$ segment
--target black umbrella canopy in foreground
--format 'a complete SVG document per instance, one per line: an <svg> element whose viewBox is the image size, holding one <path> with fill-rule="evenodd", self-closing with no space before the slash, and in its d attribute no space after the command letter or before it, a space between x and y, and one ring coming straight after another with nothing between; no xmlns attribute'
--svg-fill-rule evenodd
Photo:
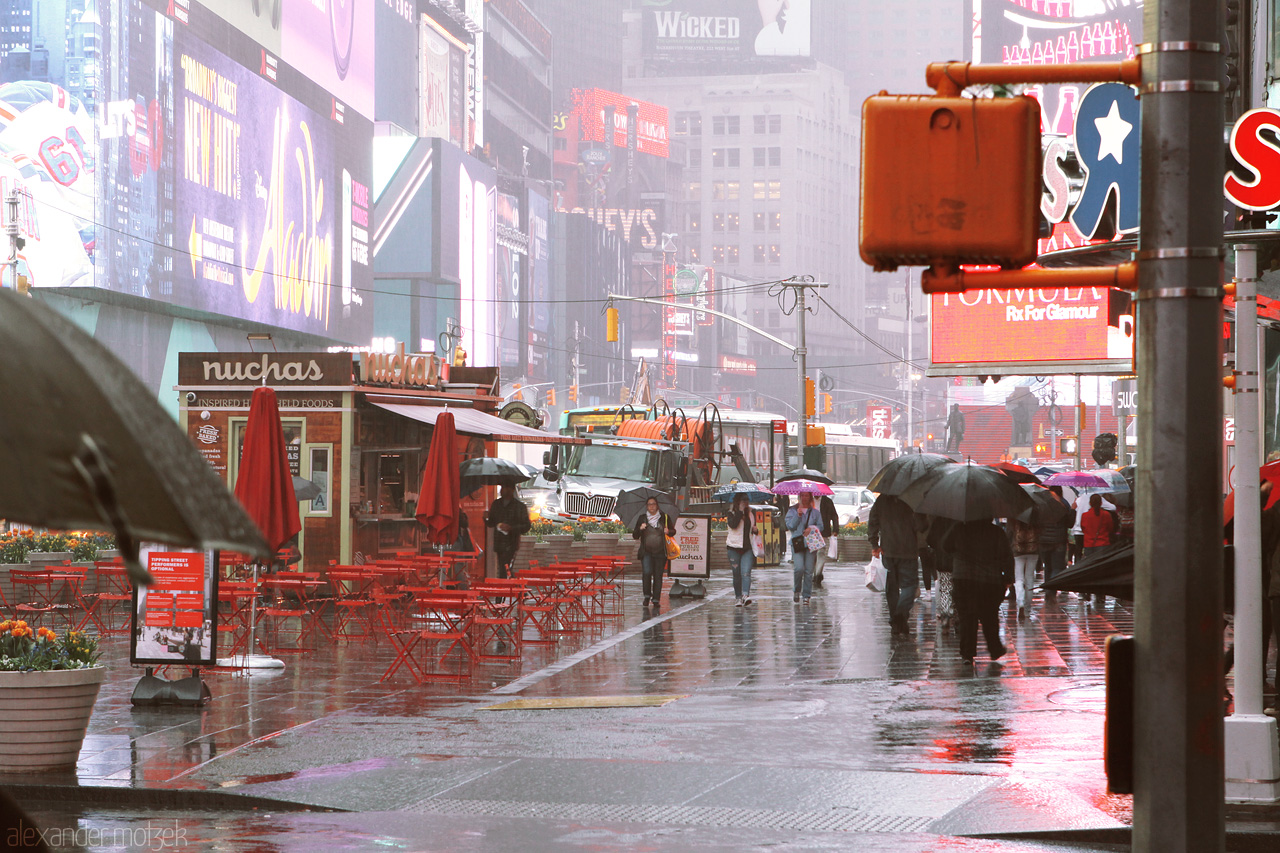
<svg viewBox="0 0 1280 853"><path fill-rule="evenodd" d="M925 476L942 466L955 464L951 458L940 454L921 453L900 455L891 460L873 476L867 487L870 491L890 495L900 495L909 487Z"/></svg>
<svg viewBox="0 0 1280 853"><path fill-rule="evenodd" d="M899 496L918 513L963 521L997 518L1016 518L1032 507L1031 499L1022 488L1012 482L999 470L983 465L966 463L943 467L937 474L921 478Z"/></svg>
<svg viewBox="0 0 1280 853"><path fill-rule="evenodd" d="M1084 594L1107 595L1128 600L1134 599L1134 561L1135 547L1133 543L1127 542L1106 547L1083 559L1078 560L1074 565L1061 572L1043 585L1046 590L1071 591Z"/></svg>
<svg viewBox="0 0 1280 853"><path fill-rule="evenodd" d="M265 557L270 552L252 520L187 437L143 383L113 354L70 321L35 299L0 289L0 337L6 350L0 362L0 445L7 450L0 455L0 518L52 529L93 529L113 532L136 581L143 572L136 562L138 542L157 542L189 548L222 548Z"/></svg>
<svg viewBox="0 0 1280 853"><path fill-rule="evenodd" d="M1053 524L1063 520L1072 512L1072 507L1066 503L1065 499L1059 497L1050 489L1034 484L1020 484L1020 487L1031 497L1033 505L1032 509L1024 513L1020 520L1030 523L1043 524Z"/></svg>
<svg viewBox="0 0 1280 853"><path fill-rule="evenodd" d="M537 472L506 459L495 457L477 457L463 462L460 469L461 494L467 497L485 485L517 485L535 477Z"/></svg>

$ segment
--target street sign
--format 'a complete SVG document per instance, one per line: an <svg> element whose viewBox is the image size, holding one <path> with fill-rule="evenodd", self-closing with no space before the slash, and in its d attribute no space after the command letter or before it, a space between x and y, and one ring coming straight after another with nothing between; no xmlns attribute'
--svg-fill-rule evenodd
<svg viewBox="0 0 1280 853"><path fill-rule="evenodd" d="M786 420L771 420L772 432L775 434L786 434Z"/></svg>

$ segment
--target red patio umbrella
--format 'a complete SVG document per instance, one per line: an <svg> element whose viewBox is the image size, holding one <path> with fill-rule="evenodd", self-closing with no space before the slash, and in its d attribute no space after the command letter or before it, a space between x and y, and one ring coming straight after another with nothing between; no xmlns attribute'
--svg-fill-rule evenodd
<svg viewBox="0 0 1280 853"><path fill-rule="evenodd" d="M301 524L275 391L268 387L258 387L253 393L245 434L241 460L234 493L259 528L273 553L300 531Z"/></svg>
<svg viewBox="0 0 1280 853"><path fill-rule="evenodd" d="M427 529L426 539L432 544L446 546L453 544L458 535L460 507L460 468L454 448L456 432L453 413L445 412L437 417L421 481L416 517Z"/></svg>

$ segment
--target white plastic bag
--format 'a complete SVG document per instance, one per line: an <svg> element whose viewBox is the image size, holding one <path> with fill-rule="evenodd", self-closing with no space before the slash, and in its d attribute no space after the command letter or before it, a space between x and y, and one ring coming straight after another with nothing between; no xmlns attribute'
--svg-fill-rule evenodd
<svg viewBox="0 0 1280 853"><path fill-rule="evenodd" d="M880 556L873 556L865 570L865 582L868 589L877 592L882 592L885 587L887 576L887 571Z"/></svg>
<svg viewBox="0 0 1280 853"><path fill-rule="evenodd" d="M764 557L764 544L762 534L753 531L750 535L750 545L754 556L758 559Z"/></svg>
<svg viewBox="0 0 1280 853"><path fill-rule="evenodd" d="M837 559L838 551L838 542L837 537L834 535L829 538L827 549L827 556L829 560L833 561Z"/></svg>

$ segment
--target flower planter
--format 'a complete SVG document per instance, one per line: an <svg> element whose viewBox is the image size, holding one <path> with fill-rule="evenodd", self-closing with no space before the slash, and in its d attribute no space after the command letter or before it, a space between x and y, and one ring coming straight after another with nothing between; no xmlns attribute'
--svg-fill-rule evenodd
<svg viewBox="0 0 1280 853"><path fill-rule="evenodd" d="M584 542L587 556L594 556L611 557L616 554L619 541L618 535L614 533L586 533Z"/></svg>
<svg viewBox="0 0 1280 853"><path fill-rule="evenodd" d="M868 540L864 538L858 538L840 537L838 541L838 562L862 562L871 560L871 547Z"/></svg>
<svg viewBox="0 0 1280 853"><path fill-rule="evenodd" d="M46 564L52 563L57 564L71 561L73 555L71 551L48 552L29 551L27 554L27 560L34 568L41 568Z"/></svg>
<svg viewBox="0 0 1280 853"><path fill-rule="evenodd" d="M96 699L106 671L103 666L82 669L30 672L0 672L0 767L5 772L26 773L40 771L74 770Z"/></svg>

